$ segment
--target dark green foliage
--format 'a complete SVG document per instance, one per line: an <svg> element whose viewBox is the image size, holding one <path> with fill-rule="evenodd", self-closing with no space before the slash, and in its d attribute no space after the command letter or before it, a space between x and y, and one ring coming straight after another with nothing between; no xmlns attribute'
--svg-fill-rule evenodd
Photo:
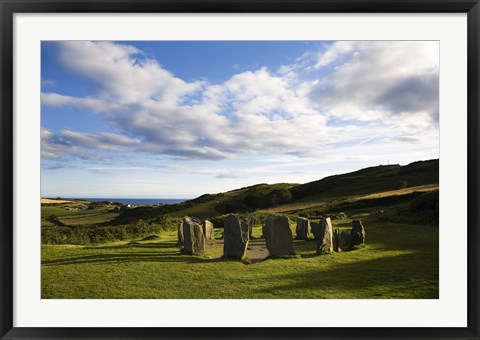
<svg viewBox="0 0 480 340"><path fill-rule="evenodd" d="M305 192L301 186L297 186L290 189L291 194L294 199L299 199L305 197Z"/></svg>
<svg viewBox="0 0 480 340"><path fill-rule="evenodd" d="M134 208L125 210L118 216L112 221L108 222L108 225L119 225L133 223L141 220L158 223L158 219L162 219L164 215L192 206L192 203L181 203L179 204L169 204L158 206L141 206Z"/></svg>
<svg viewBox="0 0 480 340"><path fill-rule="evenodd" d="M402 189L407 188L408 184L409 183L405 180L401 180L397 182L396 189Z"/></svg>
<svg viewBox="0 0 480 340"><path fill-rule="evenodd" d="M48 217L47 220L56 226L65 226L65 224L59 220L57 216L56 215L52 215Z"/></svg>
<svg viewBox="0 0 480 340"><path fill-rule="evenodd" d="M318 207L303 209L297 212L298 216L306 217L319 216L329 216L345 214L345 212L349 212L349 214L361 212L373 211L381 209L394 210L402 209L406 207L410 207L410 204L416 201L416 199L427 194L420 192L412 192L412 193L401 195L395 195L371 199L353 200L353 201L346 199L336 200ZM408 211L407 214L411 214Z"/></svg>
<svg viewBox="0 0 480 340"><path fill-rule="evenodd" d="M227 215L219 215L212 218L208 220L214 225L214 228L222 228L224 227L223 223L226 216L229 216Z"/></svg>
<svg viewBox="0 0 480 340"><path fill-rule="evenodd" d="M238 212L243 212L248 211L249 208L240 200L236 198L232 199L226 200L217 204L215 208L217 211L223 214Z"/></svg>
<svg viewBox="0 0 480 340"><path fill-rule="evenodd" d="M275 189L270 192L269 195L272 199L274 203L275 204L286 203L290 202L292 198L292 194L291 193L288 189L282 188L280 189Z"/></svg>
<svg viewBox="0 0 480 340"><path fill-rule="evenodd" d="M405 181L409 187L430 184L438 183L439 177L439 160L434 160L422 161L411 163L405 166L395 165L380 166L367 168L345 174L332 176L316 181L297 186L293 190L302 192L307 196L323 197L348 196L380 192L398 189L398 185L399 181ZM292 193L293 197L298 194Z"/></svg>
<svg viewBox="0 0 480 340"><path fill-rule="evenodd" d="M233 213L251 212L260 209L265 209L280 204L291 202L292 198L292 193L290 192L290 188L295 185L291 184L280 183L274 185L262 184L233 191L239 193L234 196L227 198L215 206L215 210L222 214Z"/></svg>
<svg viewBox="0 0 480 340"><path fill-rule="evenodd" d="M384 214L379 218L383 221L388 221L398 223L406 223L439 226L439 190L430 192L424 193L419 195L407 205L395 210L390 211Z"/></svg>
<svg viewBox="0 0 480 340"><path fill-rule="evenodd" d="M114 226L72 227L65 226L63 227L46 227L42 228L41 240L43 244L76 244L81 245L102 243L128 239L136 237L143 237L148 235L157 234L163 231L174 229L180 220L164 216L158 219L158 223L148 223L141 220L133 224Z"/></svg>
<svg viewBox="0 0 480 340"><path fill-rule="evenodd" d="M436 211L438 215L439 207L439 190L430 192L419 195L410 205L410 212L415 213L427 210Z"/></svg>
<svg viewBox="0 0 480 340"><path fill-rule="evenodd" d="M109 206L110 204L110 202L106 201L94 201L89 203L88 208L90 210L94 210L102 207Z"/></svg>
<svg viewBox="0 0 480 340"><path fill-rule="evenodd" d="M218 198L219 197L220 197L224 194L204 194L194 199L187 201L190 203L203 203L211 201Z"/></svg>

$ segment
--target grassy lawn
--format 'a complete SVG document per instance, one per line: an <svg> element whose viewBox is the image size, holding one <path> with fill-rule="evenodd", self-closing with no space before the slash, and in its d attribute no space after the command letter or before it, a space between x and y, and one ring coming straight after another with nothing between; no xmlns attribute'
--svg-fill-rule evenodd
<svg viewBox="0 0 480 340"><path fill-rule="evenodd" d="M183 255L175 246L177 232L165 232L155 241L139 241L131 246L125 241L93 246L76 246L42 245L42 298L203 298L216 299L239 298L262 299L287 298L368 298L438 298L438 227L387 223L368 218L362 218L366 229L367 246L357 250L315 257L315 241L295 241L296 256L286 259L269 259L253 263L218 258L223 252L221 239L207 247L207 253L204 257ZM335 220L333 228L350 229L350 220ZM256 239L251 242L253 248L264 241ZM254 229L254 236L261 235L260 225ZM221 236L221 230L216 230L216 235Z"/></svg>
<svg viewBox="0 0 480 340"><path fill-rule="evenodd" d="M44 217L48 217L52 215L59 216L83 215L92 213L92 210L69 210L65 208L67 207L61 206L56 206L52 205L48 206L43 206L42 204L41 211L41 216Z"/></svg>
<svg viewBox="0 0 480 340"><path fill-rule="evenodd" d="M90 214L73 215L63 216L59 220L67 226L77 226L92 225L99 224L113 220L113 219L120 214L116 212L101 212L93 213L92 214L90 210Z"/></svg>

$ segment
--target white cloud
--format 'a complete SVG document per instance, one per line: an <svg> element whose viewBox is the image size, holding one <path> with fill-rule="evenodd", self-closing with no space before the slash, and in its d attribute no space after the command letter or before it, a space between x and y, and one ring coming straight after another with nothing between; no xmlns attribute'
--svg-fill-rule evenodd
<svg viewBox="0 0 480 340"><path fill-rule="evenodd" d="M316 69L326 66L338 59L341 56L345 55L354 51L354 46L357 42L349 41L340 41L335 43L323 53L319 54L318 59L315 64L313 68Z"/></svg>
<svg viewBox="0 0 480 340"><path fill-rule="evenodd" d="M67 155L88 159L99 158L98 152L130 150L157 155L167 155L180 159L230 159L242 155L270 154L300 157L314 157L337 145L346 144L354 145L393 125L398 127L388 133L388 137L399 137L414 134L435 126L438 108L438 44L423 42L336 42L319 54L309 52L298 58L295 64L283 66L273 73L264 67L234 75L223 83L213 84L203 80L190 82L181 79L164 69L157 61L147 58L135 47L115 42L59 42L62 61L69 69L94 82L98 88L88 96L79 98L55 93L42 93L42 105L46 107L80 107L99 114L116 132L107 131L95 134L66 129L55 135L46 129L42 149L44 157L52 159ZM367 126L365 122L375 122L377 126ZM332 124L332 119L346 122Z"/></svg>
<svg viewBox="0 0 480 340"><path fill-rule="evenodd" d="M90 110L95 113L100 113L119 112L125 109L125 107L119 104L114 101L107 101L89 97L79 98L70 96L66 96L55 93L48 93L42 92L41 97L42 105L50 107L65 107L69 106L82 108Z"/></svg>
<svg viewBox="0 0 480 340"><path fill-rule="evenodd" d="M109 42L67 41L60 43L61 49L61 59L68 68L96 82L99 86L99 97L108 100L114 100L121 104L135 104L139 101L151 99L160 100L174 104L181 96L197 90L200 86L201 82L188 83L174 76L169 72L161 67L155 60L145 58L139 50L133 46Z"/></svg>
<svg viewBox="0 0 480 340"><path fill-rule="evenodd" d="M438 42L410 41L355 41L356 42L335 42L328 50L318 56L317 66L327 66L335 60L344 60L343 64L318 82L316 86L312 88L310 95L311 99L327 110L330 115L342 119L353 119L366 121L394 119L396 124L402 124L401 120L406 116L411 115L416 116L417 120L423 119L422 124L435 124L438 120L438 77L439 67ZM396 119L395 116L402 116L402 119Z"/></svg>

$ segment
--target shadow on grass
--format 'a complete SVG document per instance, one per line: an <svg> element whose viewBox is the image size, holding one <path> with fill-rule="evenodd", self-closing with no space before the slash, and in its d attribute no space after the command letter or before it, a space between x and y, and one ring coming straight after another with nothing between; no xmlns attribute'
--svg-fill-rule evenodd
<svg viewBox="0 0 480 340"><path fill-rule="evenodd" d="M93 250L117 250L122 249L143 248L176 248L176 243L172 242L168 242L170 243L146 243L130 244L128 243L123 245L111 246L100 246L84 247L84 249Z"/></svg>
<svg viewBox="0 0 480 340"><path fill-rule="evenodd" d="M312 298L319 298L317 293L329 288L339 292L355 292L355 290L372 290L371 298L383 298L387 297L394 298L405 296L409 298L420 298L435 299L439 298L438 283L438 261L434 258L426 259L421 252L415 252L400 255L371 259L360 260L352 263L340 264L330 268L313 269L293 274L281 275L271 278L286 284L274 286L275 295L284 296L296 291L311 292ZM255 290L260 293L272 292L272 288Z"/></svg>
<svg viewBox="0 0 480 340"><path fill-rule="evenodd" d="M197 263L211 263L228 261L231 259L222 259L224 258L213 259L205 258L198 256L187 255L180 252L168 252L156 253L150 252L152 253L135 253L113 254L102 254L73 257L63 259L42 261L42 265L47 266L92 264L121 263L144 262L166 262L177 263L181 262L194 264Z"/></svg>

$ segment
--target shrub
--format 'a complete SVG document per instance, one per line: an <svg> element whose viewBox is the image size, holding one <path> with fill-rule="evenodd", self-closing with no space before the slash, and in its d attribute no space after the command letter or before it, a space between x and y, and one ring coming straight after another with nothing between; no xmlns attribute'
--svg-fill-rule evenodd
<svg viewBox="0 0 480 340"><path fill-rule="evenodd" d="M175 223L176 219L166 217L163 224L151 223L147 223L143 221L139 221L133 224L116 226L73 227L42 227L41 238L43 244L77 244L82 245L109 242L119 240L123 240L136 237L142 237L153 234L157 234L165 230L170 230L176 227Z"/></svg>
<svg viewBox="0 0 480 340"><path fill-rule="evenodd" d="M402 180L398 181L395 187L397 189L402 189L407 188L408 184L407 180Z"/></svg>

